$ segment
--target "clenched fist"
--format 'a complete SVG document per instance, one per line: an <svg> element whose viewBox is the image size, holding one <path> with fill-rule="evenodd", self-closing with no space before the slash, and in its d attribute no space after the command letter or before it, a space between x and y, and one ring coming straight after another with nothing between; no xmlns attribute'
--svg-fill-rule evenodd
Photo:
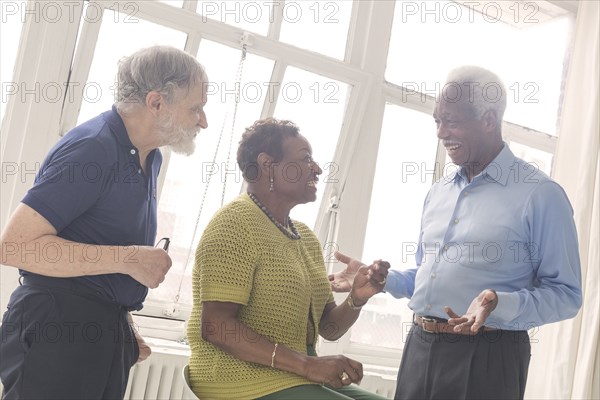
<svg viewBox="0 0 600 400"><path fill-rule="evenodd" d="M140 246L134 259L126 264L126 273L146 287L151 288L155 288L164 281L166 275L172 264L172 260L166 251L162 249L146 246Z"/></svg>

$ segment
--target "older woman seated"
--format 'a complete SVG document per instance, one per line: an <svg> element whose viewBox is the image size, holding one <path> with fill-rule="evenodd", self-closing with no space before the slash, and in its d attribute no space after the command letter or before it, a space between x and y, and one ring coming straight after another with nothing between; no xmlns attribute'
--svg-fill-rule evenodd
<svg viewBox="0 0 600 400"><path fill-rule="evenodd" d="M382 290L390 265L382 261L360 268L347 299L339 305L335 303L328 279L319 241L313 232L305 225L288 217L295 205L316 201L316 186L322 170L312 158L311 146L294 124L288 121L269 119L257 122L244 133L237 154L237 161L248 184L247 191L217 212L205 230L197 249L193 280L194 305L188 327L188 335L192 352L189 364L191 387L200 399L241 399L246 398L281 399L384 399L351 384L360 382L363 375L361 363L341 355L318 357L315 350L318 333L327 340L335 340L342 336L357 319L361 308L371 297ZM339 260L355 267L360 262L338 253Z"/></svg>

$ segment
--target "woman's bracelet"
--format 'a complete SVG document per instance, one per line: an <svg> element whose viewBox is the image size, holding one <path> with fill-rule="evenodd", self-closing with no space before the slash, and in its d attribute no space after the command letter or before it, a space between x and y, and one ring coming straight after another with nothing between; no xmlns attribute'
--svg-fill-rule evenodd
<svg viewBox="0 0 600 400"><path fill-rule="evenodd" d="M355 304L353 299L351 293L350 293L347 298L347 303L349 307L353 310L359 310L365 305L363 304L359 306L358 306Z"/></svg>
<svg viewBox="0 0 600 400"><path fill-rule="evenodd" d="M277 346L278 348L278 343L275 343L273 353L272 351L271 362L271 367L274 368L274 362L276 354Z"/></svg>

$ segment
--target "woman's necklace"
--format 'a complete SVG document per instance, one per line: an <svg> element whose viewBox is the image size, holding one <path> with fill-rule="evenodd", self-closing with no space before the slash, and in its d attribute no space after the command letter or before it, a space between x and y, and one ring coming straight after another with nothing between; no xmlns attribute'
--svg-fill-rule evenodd
<svg viewBox="0 0 600 400"><path fill-rule="evenodd" d="M297 240L301 238L301 236L294 225L291 219L288 216L287 220L290 230L289 230L273 217L269 210L261 203L253 193L248 192L249 196L253 201L268 217L279 229L283 233L289 238L293 240Z"/></svg>

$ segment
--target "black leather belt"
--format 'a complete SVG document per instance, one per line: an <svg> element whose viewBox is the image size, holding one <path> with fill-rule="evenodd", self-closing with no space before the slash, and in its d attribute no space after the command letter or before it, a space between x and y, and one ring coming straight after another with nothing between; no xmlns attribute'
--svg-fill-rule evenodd
<svg viewBox="0 0 600 400"><path fill-rule="evenodd" d="M481 331L481 327L476 333L471 331L470 326L466 326L462 328L459 332L454 331L455 325L451 325L446 321L438 318L430 317L422 317L415 314L413 317L413 322L417 325L423 329L423 331L432 334L452 334L471 335L475 335ZM484 326L482 329L485 331L495 331L498 329L489 328Z"/></svg>

